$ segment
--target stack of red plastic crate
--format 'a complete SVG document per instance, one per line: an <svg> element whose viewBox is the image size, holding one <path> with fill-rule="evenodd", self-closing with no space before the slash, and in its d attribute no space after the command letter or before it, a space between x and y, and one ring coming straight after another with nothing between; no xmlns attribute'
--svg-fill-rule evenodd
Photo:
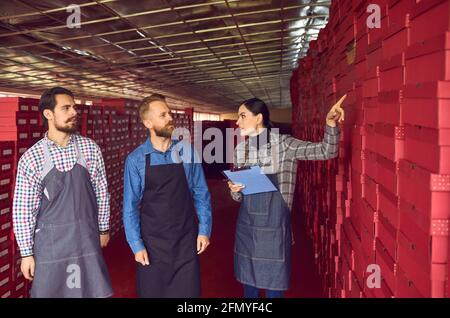
<svg viewBox="0 0 450 318"><path fill-rule="evenodd" d="M9 97L7 98L0 98L0 124L2 128L0 135L0 252L0 297L27 297L29 287L20 270L20 254L12 233L12 207L13 195L17 165L21 155L37 141L43 137L45 131L38 110L38 106L39 100L28 98Z"/></svg>
<svg viewBox="0 0 450 318"><path fill-rule="evenodd" d="M11 231L12 217L12 194L13 174L13 168L15 164L15 142L0 141L0 298L11 297L13 289L12 283L14 263L12 253L13 248L12 245Z"/></svg>
<svg viewBox="0 0 450 318"><path fill-rule="evenodd" d="M399 161L398 186L400 202L400 216L398 236L398 263L396 292L399 296L434 297L450 297L447 288L448 284L449 242L448 236L450 213L450 114L448 106L450 94L450 22L448 14L450 10L450 1L432 1L420 1L411 11L410 20L410 42L405 52L405 74L403 92L404 99L401 108L405 131L404 157Z"/></svg>
<svg viewBox="0 0 450 318"><path fill-rule="evenodd" d="M173 121L176 129L177 128L182 128L186 130L186 132L182 133L183 135L187 132L189 132L189 136L191 137L191 142L193 142L194 138L194 129L193 112L193 108L187 108L182 112L178 112L180 113L174 112L172 113Z"/></svg>
<svg viewBox="0 0 450 318"><path fill-rule="evenodd" d="M297 92L292 92L294 131L296 138L320 141L325 108L329 108L342 94L348 95L344 106L347 114L345 125L341 127L340 157L337 161L337 170L331 162L326 173L320 164L300 163L298 194L303 198L299 207L308 214L308 226L314 241L319 273L326 274L325 287L331 297L449 297L448 289L449 243L448 234L450 187L450 114L447 109L450 97L450 22L448 16L450 0L413 1L386 0L370 1L381 9L381 28L372 28L366 23L371 14L365 0L332 1L329 24L320 32L317 42L312 42L307 57L301 60L291 79L291 88L299 87ZM373 286L372 281L379 269L381 276L381 286ZM324 190L328 191L326 208L322 204Z"/></svg>
<svg viewBox="0 0 450 318"><path fill-rule="evenodd" d="M111 214L110 227L111 236L115 236L123 227L122 219L123 195L123 184L124 168L126 156L140 144L144 141L147 135L144 126L139 123L137 110L138 102L126 99L104 99L98 105L101 107L104 136L103 140L105 168L107 174L110 197Z"/></svg>

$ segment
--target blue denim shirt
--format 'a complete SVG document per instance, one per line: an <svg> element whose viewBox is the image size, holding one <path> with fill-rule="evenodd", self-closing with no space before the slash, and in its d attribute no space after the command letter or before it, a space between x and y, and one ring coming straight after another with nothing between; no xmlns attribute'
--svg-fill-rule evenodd
<svg viewBox="0 0 450 318"><path fill-rule="evenodd" d="M172 144L167 151L163 153L155 149L152 144L149 137L145 142L128 155L125 163L124 184L123 220L127 241L133 252L135 253L145 248L141 235L140 222L140 203L142 199L145 185L145 162L146 154L150 154L151 158L151 165L171 164L183 162L185 172L189 188L192 194L194 203L199 221L199 235L210 237L212 225L212 219L210 195L204 175L202 166L194 149L193 145L182 141L173 140Z"/></svg>

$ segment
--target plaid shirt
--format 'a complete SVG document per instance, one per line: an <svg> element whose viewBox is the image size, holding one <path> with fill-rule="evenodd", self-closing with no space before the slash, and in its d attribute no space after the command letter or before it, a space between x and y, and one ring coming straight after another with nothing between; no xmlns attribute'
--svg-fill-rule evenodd
<svg viewBox="0 0 450 318"><path fill-rule="evenodd" d="M109 218L110 214L108 189L104 163L101 151L97 144L90 139L76 134L71 135L69 142L67 147L61 147L49 139L46 133L45 137L38 142L24 153L20 159L18 165L14 198L13 201L13 218L14 232L20 251L22 257L33 255L34 235L35 227L43 190L41 184L43 179L41 175L44 164L44 159L43 144L47 143L53 163L58 170L63 171L70 171L77 161L77 155L74 141L76 141L81 152L85 158L93 187L97 198L98 208L99 231L104 231L109 229Z"/></svg>
<svg viewBox="0 0 450 318"><path fill-rule="evenodd" d="M300 140L288 135L283 135L273 132L270 133L270 143L263 146L258 150L249 143L249 139L241 143L236 147L234 155L234 166L239 167L256 165L260 165L265 173L271 174L276 173L279 185L279 189L282 196L290 209L292 209L293 198L296 184L297 160L326 160L338 157L339 147L339 128L326 125L325 130L324 138L322 142L316 143ZM230 191L232 198L239 203L242 199L242 193L234 193Z"/></svg>

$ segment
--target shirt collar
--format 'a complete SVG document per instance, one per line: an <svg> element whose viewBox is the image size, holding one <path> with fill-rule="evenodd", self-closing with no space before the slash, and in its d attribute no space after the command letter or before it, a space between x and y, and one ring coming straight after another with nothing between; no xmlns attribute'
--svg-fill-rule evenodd
<svg viewBox="0 0 450 318"><path fill-rule="evenodd" d="M160 152L160 151L154 148L151 142L150 138L149 136L146 140L146 141L144 144L144 154L151 154L155 152ZM166 152L171 151L174 146L180 141L175 139L172 139L172 143L170 147L168 148Z"/></svg>
<svg viewBox="0 0 450 318"><path fill-rule="evenodd" d="M48 138L48 131L47 131L44 136L44 140L47 144L48 145L52 147L54 146L61 147L53 141ZM71 134L69 138L68 146L72 144L75 140L75 134Z"/></svg>

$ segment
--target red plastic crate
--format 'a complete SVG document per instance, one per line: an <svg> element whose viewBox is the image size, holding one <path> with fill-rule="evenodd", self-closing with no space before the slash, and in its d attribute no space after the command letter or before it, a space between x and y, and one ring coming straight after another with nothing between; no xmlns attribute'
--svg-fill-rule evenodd
<svg viewBox="0 0 450 318"><path fill-rule="evenodd" d="M403 127L382 123L378 123L373 127L369 127L369 125L366 126L366 138L367 148L393 161L397 161L404 157L405 132Z"/></svg>
<svg viewBox="0 0 450 318"><path fill-rule="evenodd" d="M30 148L34 145L34 142L32 141L18 141L17 144L17 152L16 150L17 162L23 154Z"/></svg>
<svg viewBox="0 0 450 318"><path fill-rule="evenodd" d="M380 6L381 10L381 24L380 28L367 28L367 30L369 38L369 44L374 43L382 38L383 34L387 28L389 20L388 22L387 10L388 0L376 0L368 3L367 1L365 5L364 4L364 9L367 23L367 19L371 13L371 12L367 13L368 4L376 4Z"/></svg>
<svg viewBox="0 0 450 318"><path fill-rule="evenodd" d="M15 145L14 141L0 141L0 157L1 159L14 158L14 152L15 154L14 148L15 150Z"/></svg>
<svg viewBox="0 0 450 318"><path fill-rule="evenodd" d="M416 0L390 0L389 2L388 11L389 25L390 27L393 23L397 23L406 19L406 15L411 13L415 5Z"/></svg>
<svg viewBox="0 0 450 318"><path fill-rule="evenodd" d="M412 44L406 51L406 73L405 80L406 84L413 84L431 81L450 80L450 33L449 32L437 37L429 39L421 43Z"/></svg>
<svg viewBox="0 0 450 318"><path fill-rule="evenodd" d="M411 243L408 250L404 256L404 261L406 261L405 255L414 255L418 257L416 261L420 266L427 268L432 263L447 263L448 259L448 233L449 219L443 219L431 218L431 216L422 214L416 209L414 205L402 199L400 201L400 231L405 239Z"/></svg>
<svg viewBox="0 0 450 318"><path fill-rule="evenodd" d="M374 179L376 182L384 187L393 194L398 195L398 163L392 161L380 155L376 155L377 170L376 175Z"/></svg>
<svg viewBox="0 0 450 318"><path fill-rule="evenodd" d="M353 251L353 247L357 248L361 246L361 242L359 230L358 228L357 230L350 220L345 220L343 226L343 232L345 233L345 237L348 239L351 244Z"/></svg>
<svg viewBox="0 0 450 318"><path fill-rule="evenodd" d="M421 294L417 288L415 281L407 277L403 270L403 269L398 266L397 265L396 273L395 278L396 276L395 297L398 298L423 298L428 296Z"/></svg>
<svg viewBox="0 0 450 318"><path fill-rule="evenodd" d="M6 260L0 261L0 298L9 298L13 296L10 290L9 290L11 285L10 280L7 279L7 277L11 278L12 265L10 261L5 259Z"/></svg>
<svg viewBox="0 0 450 318"><path fill-rule="evenodd" d="M15 118L17 129L20 131L28 131L30 126L30 113L28 112L17 112ZM14 118L10 118L13 120L14 120Z"/></svg>
<svg viewBox="0 0 450 318"><path fill-rule="evenodd" d="M31 111L36 112L40 111L38 109L39 99L30 98L14 97L3 97L1 98L0 99L0 110L5 111L11 111L11 109L14 113L17 111Z"/></svg>
<svg viewBox="0 0 450 318"><path fill-rule="evenodd" d="M11 186L0 186L0 206L5 206L9 205L12 201L12 197L11 193L12 191Z"/></svg>
<svg viewBox="0 0 450 318"><path fill-rule="evenodd" d="M376 263L380 268L382 279L387 285L390 291L395 290L395 284L396 280L395 276L396 270L396 262L391 254L390 247L385 247L381 240L377 238L376 241ZM394 252L395 254L395 249Z"/></svg>
<svg viewBox="0 0 450 318"><path fill-rule="evenodd" d="M364 121L363 119L362 125L367 124L375 125L379 120L379 109L378 104L376 100L376 98L365 98L363 102L363 105L364 109L359 112L363 113Z"/></svg>
<svg viewBox="0 0 450 318"><path fill-rule="evenodd" d="M445 297L446 285L446 270L447 264L438 264L431 263L424 264L424 260L429 261L429 257L423 255L425 246L420 246L415 242L411 242L400 230L398 244L399 248L398 259L398 265L408 278L408 286L413 286L415 290L411 293L414 294L417 292L423 297ZM401 293L401 288L399 291L399 287L397 284L397 291ZM399 297L406 297L408 296L403 296L399 295ZM397 273L400 271L397 268ZM448 245L446 247L448 250Z"/></svg>
<svg viewBox="0 0 450 318"><path fill-rule="evenodd" d="M450 202L450 176L434 174L411 162L406 160L399 161L399 196L403 199L413 204L420 214L426 217L434 219L446 219L450 218L450 209L448 209Z"/></svg>
<svg viewBox="0 0 450 318"><path fill-rule="evenodd" d="M368 231L371 237L377 237L378 231L378 211L374 209L371 205L367 200L363 198L363 199L359 200L361 201L361 206L360 204L361 210L361 223Z"/></svg>
<svg viewBox="0 0 450 318"><path fill-rule="evenodd" d="M354 151L366 149L365 131L365 127L363 126L356 126L351 129L351 142L352 148Z"/></svg>
<svg viewBox="0 0 450 318"><path fill-rule="evenodd" d="M378 198L379 192L379 185L372 179L366 175L363 175L363 191L362 196L370 205L373 209L373 210L378 211L379 209L379 202Z"/></svg>
<svg viewBox="0 0 450 318"><path fill-rule="evenodd" d="M403 18L397 18L397 19L389 17L390 19L390 25L387 30L383 37L382 50L382 54L383 60L403 53L407 48L410 44L410 33L409 22L407 17L403 16Z"/></svg>
<svg viewBox="0 0 450 318"><path fill-rule="evenodd" d="M390 59L384 60L380 63L380 91L388 91L399 90L405 83L405 63L404 54L400 54L392 57Z"/></svg>
<svg viewBox="0 0 450 318"><path fill-rule="evenodd" d="M371 230L372 229L367 229L365 225L361 225L361 248L371 259L373 264L375 261L375 236L372 235Z"/></svg>
<svg viewBox="0 0 450 318"><path fill-rule="evenodd" d="M13 282L11 287L12 289L13 298L27 298L29 297L28 292L28 283L25 279L21 279L23 280Z"/></svg>
<svg viewBox="0 0 450 318"><path fill-rule="evenodd" d="M380 89L380 83L379 85L380 80L379 77L376 77L372 78L364 80L363 85L363 96L364 98L377 97Z"/></svg>
<svg viewBox="0 0 450 318"><path fill-rule="evenodd" d="M443 174L450 174L450 129L434 129L425 127L405 125L405 154L404 158L412 161L432 172Z"/></svg>
<svg viewBox="0 0 450 318"><path fill-rule="evenodd" d="M382 217L386 218L397 230L399 226L399 197L392 193L382 186L379 186L379 208L380 206L379 212L384 216Z"/></svg>
<svg viewBox="0 0 450 318"><path fill-rule="evenodd" d="M43 138L44 138L46 131L40 127L34 127L30 128L30 137L31 141L35 143L36 142Z"/></svg>
<svg viewBox="0 0 450 318"><path fill-rule="evenodd" d="M374 263L374 256L373 252L369 251L371 253L366 253L368 252L364 250L364 247L363 242L360 247L354 251L355 266L354 273L355 273L358 280L360 286L362 287L366 286L367 278L367 274L368 266Z"/></svg>
<svg viewBox="0 0 450 318"><path fill-rule="evenodd" d="M350 289L349 298L362 298L362 296L363 288L361 287L359 282L358 279L353 271L351 271L350 274Z"/></svg>
<svg viewBox="0 0 450 318"><path fill-rule="evenodd" d="M450 22L448 17L450 10L450 2L447 0L427 0L418 2L411 12L411 43L417 43L441 34L447 31L450 31Z"/></svg>
<svg viewBox="0 0 450 318"><path fill-rule="evenodd" d="M381 288L374 288L369 292L372 292L375 298L395 298L393 291L391 291L390 287L387 285L385 280L383 278L381 281ZM366 292L368 292L367 289Z"/></svg>
<svg viewBox="0 0 450 318"><path fill-rule="evenodd" d="M363 163L364 167L364 174L371 178L371 179L375 179L377 175L377 172L378 168L376 159L377 155L377 154L370 151L371 150L366 150L364 153L365 155Z"/></svg>
<svg viewBox="0 0 450 318"><path fill-rule="evenodd" d="M11 241L11 232L9 231L4 231L0 230L0 246L3 244L5 244ZM6 213L11 213L11 205L9 205L9 206L1 208L2 211L8 211L8 210L10 211Z"/></svg>
<svg viewBox="0 0 450 318"><path fill-rule="evenodd" d="M381 40L377 40L377 41L370 44L368 46L366 50L366 55L367 69L370 70L376 67L380 64L383 59L382 48L382 42Z"/></svg>
<svg viewBox="0 0 450 318"><path fill-rule="evenodd" d="M377 240L381 243L382 247L392 260L394 263L397 258L397 228L380 212L378 215L378 222L379 220L378 229L378 233ZM394 284L389 283L389 287L394 287ZM377 257L378 260L378 254Z"/></svg>
<svg viewBox="0 0 450 318"><path fill-rule="evenodd" d="M409 85L404 88L404 102L402 106L403 114L404 112L405 123L412 125L418 125L426 127L438 129L443 128L450 128L450 82L429 82L415 85Z"/></svg>
<svg viewBox="0 0 450 318"><path fill-rule="evenodd" d="M12 296L11 289L12 284L11 281L11 276L9 275L0 275L0 298L9 298Z"/></svg>

